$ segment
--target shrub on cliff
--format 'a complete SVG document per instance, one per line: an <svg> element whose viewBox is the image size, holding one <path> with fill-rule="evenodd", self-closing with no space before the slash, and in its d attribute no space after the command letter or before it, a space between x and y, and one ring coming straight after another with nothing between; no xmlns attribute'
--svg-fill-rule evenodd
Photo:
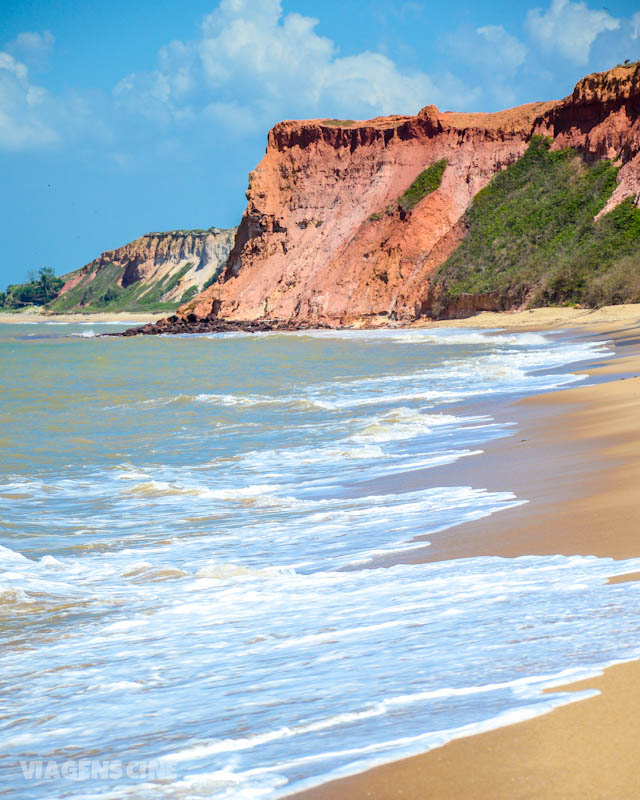
<svg viewBox="0 0 640 800"><path fill-rule="evenodd" d="M639 298L638 290L640 261L640 210L634 206L633 198L628 198L598 221L589 225L574 247L559 252L556 263L549 268L531 302L536 305L575 302L595 306L628 302L637 302Z"/></svg>
<svg viewBox="0 0 640 800"><path fill-rule="evenodd" d="M334 119L327 119L323 120L322 124L326 126L337 127L349 127L356 124L356 120L345 119L347 120L338 119L332 118Z"/></svg>
<svg viewBox="0 0 640 800"><path fill-rule="evenodd" d="M180 299L180 303L181 305L189 301L195 297L198 293L198 287L194 285L186 289L182 295Z"/></svg>
<svg viewBox="0 0 640 800"><path fill-rule="evenodd" d="M406 213L416 206L419 201L439 188L447 163L446 158L436 162L420 173L417 177L394 204L389 205L383 210L369 215L369 222L374 222L382 219L384 215L392 215L399 209Z"/></svg>
<svg viewBox="0 0 640 800"><path fill-rule="evenodd" d="M640 212L629 198L595 222L594 217L605 205L616 186L617 168L607 159L590 165L572 149L551 151L551 140L536 135L523 157L499 174L475 198L465 217L468 233L459 247L440 268L435 281L439 298L436 313L442 312L461 294L493 294L499 307L509 308L528 300L529 305L576 303L599 305L611 302L630 302L638 297L638 273L640 246Z"/></svg>
<svg viewBox="0 0 640 800"><path fill-rule="evenodd" d="M586 288L584 294L584 301L587 305L598 307L605 305L613 305L623 303L640 303L640 252L622 258L611 267L593 279Z"/></svg>
<svg viewBox="0 0 640 800"><path fill-rule="evenodd" d="M8 286L7 291L0 294L0 307L7 309L14 309L32 305L38 306L43 305L57 297L64 283L62 279L56 277L53 269L49 267L41 267L37 275L31 274L29 282L22 284L16 284Z"/></svg>
<svg viewBox="0 0 640 800"><path fill-rule="evenodd" d="M433 164L425 170L421 172L418 176L398 200L398 204L405 212L410 210L423 198L437 189L440 185L447 163L447 159L442 159Z"/></svg>

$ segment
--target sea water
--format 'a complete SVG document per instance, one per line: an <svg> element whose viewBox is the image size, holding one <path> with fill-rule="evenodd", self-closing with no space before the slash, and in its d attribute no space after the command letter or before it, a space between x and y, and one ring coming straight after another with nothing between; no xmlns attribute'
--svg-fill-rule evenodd
<svg viewBox="0 0 640 800"><path fill-rule="evenodd" d="M609 345L566 336L474 330L321 331L283 334L102 338L108 325L0 325L2 460L0 476L0 786L13 798L119 798L244 799L272 798L442 744L453 738L529 717L590 694L540 691L593 673L606 664L640 655L638 583L607 584L609 575L640 570L640 560L617 562L593 557L531 556L513 559L483 557L416 564L430 537L455 536L454 525L496 514L528 498L485 488L482 451L488 440L513 434L515 421L498 423L491 414L496 401L579 383L578 365L609 352ZM463 459L476 468L473 485L437 485L437 467ZM402 473L412 472L411 489L402 492Z"/></svg>

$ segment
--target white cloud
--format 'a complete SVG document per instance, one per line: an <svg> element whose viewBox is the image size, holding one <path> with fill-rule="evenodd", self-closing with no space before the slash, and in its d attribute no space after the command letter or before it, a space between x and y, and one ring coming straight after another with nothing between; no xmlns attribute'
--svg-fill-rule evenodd
<svg viewBox="0 0 640 800"><path fill-rule="evenodd" d="M218 126L233 131L241 132L247 135L258 133L264 128L249 107L235 102L210 102L204 108L204 117L214 122Z"/></svg>
<svg viewBox="0 0 640 800"><path fill-rule="evenodd" d="M42 69L46 67L53 50L55 42L55 37L49 29L41 33L35 32L25 32L21 33L11 42L6 45L5 50L21 61L25 63L30 67L36 69Z"/></svg>
<svg viewBox="0 0 640 800"><path fill-rule="evenodd" d="M117 139L140 142L153 133L167 140L184 133L220 128L240 137L258 135L283 118L326 117L364 118L387 113L414 113L431 102L449 108L468 107L479 100L479 92L449 73L439 76L437 82L421 71L403 71L388 55L367 51L342 56L332 40L317 33L318 20L295 13L284 14L280 0L223 0L203 21L194 41L172 41L159 50L156 69L124 76L106 98L100 91L82 90L51 93L33 83L27 63L4 51L0 63L0 148L16 150L101 141L122 151ZM29 53L32 60L49 55L55 40L52 33L21 33L10 45L17 52Z"/></svg>
<svg viewBox="0 0 640 800"><path fill-rule="evenodd" d="M113 97L117 107L131 114L145 117L154 124L166 125L173 121L180 121L193 119L194 111L188 106L181 105L179 99L179 78L169 72L157 69L150 73L140 73L130 75L120 81L113 90Z"/></svg>
<svg viewBox="0 0 640 800"><path fill-rule="evenodd" d="M97 90L88 89L78 90L70 89L55 93L33 83L28 65L5 50L0 50L0 150L19 151L28 151L51 148L73 143L82 145L91 142L107 143L113 141L113 131L109 122L112 118L112 103L106 104L104 94ZM48 46L48 36L39 43ZM22 33L15 41L25 41ZM32 34L28 34L28 41L33 42Z"/></svg>
<svg viewBox="0 0 640 800"><path fill-rule="evenodd" d="M476 108L495 109L508 107L516 104L518 97L516 90L518 81L515 77L527 59L528 47L501 25L488 24L474 29L468 26L463 26L443 37L443 45L449 57L449 61L455 64L457 69L468 75L468 82L473 81L481 87L477 91Z"/></svg>
<svg viewBox="0 0 640 800"><path fill-rule="evenodd" d="M171 41L160 49L155 67L125 76L109 93L88 89L48 92L34 82L31 65L49 56L56 40L51 31L22 33L0 53L0 148L18 150L77 144L118 152L152 153L160 140L167 157L190 150L175 147L178 141L210 140L217 130L237 137L261 135L278 120L289 118L367 118L381 114L415 113L431 102L442 109L503 108L528 99L521 90L522 81L550 82L556 76L555 59L545 57L546 75L541 72L540 53L557 53L577 64L605 65L634 54L640 33L640 11L624 21L613 18L606 10L593 10L580 0L550 0L549 8L529 10L524 26L529 37L523 42L501 25L466 26L442 38L456 74L440 73L433 77L421 71L403 69L385 53L368 51L343 54L332 40L318 33L318 20L296 13L283 13L281 0L221 0L216 9L204 18L193 41ZM421 3L396 4L389 13L419 13Z"/></svg>
<svg viewBox="0 0 640 800"><path fill-rule="evenodd" d="M478 94L450 75L436 82L423 72L404 72L386 55L368 51L341 57L333 41L316 33L317 20L297 13L283 14L281 0L222 0L218 8L204 18L199 39L186 43L174 42L160 51L158 69L151 73L130 75L118 84L114 92L118 103L167 122L178 117L193 118L204 108L204 116L239 133L252 133L283 118L332 116L363 117L391 113L415 113L427 103L467 106Z"/></svg>
<svg viewBox="0 0 640 800"><path fill-rule="evenodd" d="M54 145L59 137L47 121L48 94L43 88L30 84L27 66L6 52L0 51L0 147L10 150L19 150Z"/></svg>
<svg viewBox="0 0 640 800"><path fill-rule="evenodd" d="M551 53L556 52L579 65L583 65L588 62L591 46L601 32L617 30L620 26L620 20L613 17L605 10L592 10L583 2L571 2L571 0L552 0L550 7L546 12L539 8L531 10L527 13L525 26L533 41L545 51Z"/></svg>
<svg viewBox="0 0 640 800"><path fill-rule="evenodd" d="M504 66L508 68L513 69L521 65L525 60L527 53L527 48L514 36L510 34L500 25L487 25L476 29L477 34L490 46L486 49L493 52L492 60L499 62ZM488 57L489 52L485 53Z"/></svg>

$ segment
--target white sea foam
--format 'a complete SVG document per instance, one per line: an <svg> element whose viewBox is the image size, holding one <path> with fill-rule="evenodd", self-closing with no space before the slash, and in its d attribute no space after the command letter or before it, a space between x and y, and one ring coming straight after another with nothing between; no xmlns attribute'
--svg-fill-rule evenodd
<svg viewBox="0 0 640 800"><path fill-rule="evenodd" d="M105 410L121 409L125 410L134 409L139 409L141 410L150 409L177 404L183 404L191 400L190 396L182 394L178 394L170 397L154 397L144 400L134 401L130 403L124 403L113 406L106 406Z"/></svg>
<svg viewBox="0 0 640 800"><path fill-rule="evenodd" d="M5 609L12 609L16 610L20 608L34 603L34 599L21 589L17 587L8 585L4 585L0 582L0 614Z"/></svg>
<svg viewBox="0 0 640 800"><path fill-rule="evenodd" d="M466 345L501 345L538 346L547 344L548 340L544 334L530 333L503 333L503 329L469 330L454 328L423 329L411 328L383 328L369 330L337 329L300 332L296 335L325 339L347 339L353 341L374 341L413 344Z"/></svg>
<svg viewBox="0 0 640 800"><path fill-rule="evenodd" d="M360 431L351 436L351 440L355 442L388 442L386 441L408 439L429 434L434 426L452 424L458 421L455 417L443 414L429 415L414 411L408 408L401 407L375 418Z"/></svg>
<svg viewBox="0 0 640 800"><path fill-rule="evenodd" d="M399 760L422 754L455 740L481 734L498 728L523 722L547 713L559 707L591 698L600 694L596 689L570 692L555 696L544 703L539 703L533 707L511 709L488 719L480 723L470 724L433 733L422 734L340 751L331 751L304 757L285 763L280 767L288 770L299 769L304 765L323 760L328 761L340 759L348 761L347 765L336 768L321 776L296 782L281 792L271 792L269 796L273 798L280 798L295 792L305 791L323 784L353 775L388 763L389 759L384 753L385 749L393 749L396 754L394 760ZM251 785L248 781L249 791L245 796L246 800L258 800L262 795L260 786L253 795Z"/></svg>
<svg viewBox="0 0 640 800"><path fill-rule="evenodd" d="M272 334L252 338L250 366L244 341L221 337L190 348L183 340L164 339L167 362L136 362L139 342L95 340L95 348L120 346L134 359L135 379L126 386L119 369L108 444L104 436L104 396L113 390L113 375L102 361L86 376L90 390L70 413L68 395L51 388L30 394L29 425L20 422L22 395L11 408L28 448L32 474L2 474L3 522L11 548L0 548L0 613L4 619L0 666L15 724L3 753L16 763L35 750L44 759L63 751L120 759L162 760L177 770L174 782L35 783L29 800L66 793L76 799L137 796L265 800L496 725L530 717L582 696L541 690L595 672L606 663L638 655L638 583L606 584L609 575L640 570L640 562L578 557L483 558L408 565L437 537L456 536L455 526L526 502L526 497L483 490L481 448L510 428L465 407L464 400L537 391L578 380L563 366L604 352L600 344L552 339L546 335L436 329ZM479 465L473 486L438 486L438 471L416 472L472 455ZM48 413L52 422L45 435L37 425Z"/></svg>
<svg viewBox="0 0 640 800"><path fill-rule="evenodd" d="M83 731L85 746L116 747L89 723L91 693L113 696L114 707L129 706L130 714L119 722L117 736L140 737L151 708L154 730L160 725L175 743L178 730L187 740L166 749L162 759L178 769L178 782L188 781L190 775L236 770L238 791L251 793L256 786L275 786L259 778L277 774L277 785L287 791L437 746L454 738L534 716L591 694L540 694L541 690L593 674L602 652L630 657L638 651L630 634L638 623L637 594L632 584L605 585L608 575L640 568L640 559L620 563L607 559L556 556L507 560L486 558L386 569L381 583L375 570L351 573L328 572L305 575L276 568L247 569L244 565L214 562L200 568L194 580L150 595L132 595L120 614L104 624L85 621L73 637L43 650L45 670L34 672L29 686L39 695L55 680L57 693L84 689L85 706L73 705L73 726L55 737L57 748ZM226 735L203 739L173 708L216 707L233 695L237 711L226 702ZM112 650L137 662L151 651L153 659L143 673L130 673L127 660L103 659ZM19 753L32 736L24 722L7 745L9 753ZM5 653L1 660L6 680L23 666L18 656ZM104 591L121 593L115 574L95 573ZM256 728L241 735L232 735L255 707ZM124 574L145 571L153 562L132 559ZM581 586L575 607L567 607L567 587ZM81 663L94 646L103 657L85 667ZM610 612L603 598L612 595L617 623L612 629ZM576 667L548 669L566 660L569 649ZM344 694L345 676L358 673L359 677ZM156 704L151 687L159 682L164 688ZM152 745L137 757L159 758ZM457 670L450 673L450 650L455 649ZM522 645L514 650L509 644L515 635ZM447 724L447 712L463 722ZM298 699L283 719L291 696ZM450 618L446 613L454 607L462 613ZM197 585L197 603L188 599ZM176 680L167 678L180 665ZM212 789L214 799L225 796Z"/></svg>
<svg viewBox="0 0 640 800"><path fill-rule="evenodd" d="M189 739L166 749L160 760L175 766L181 784L195 774L219 774L234 768L237 791L251 796L252 787L274 786L262 777L278 775L277 785L288 791L428 749L462 736L530 718L565 703L592 696L595 692L542 694L542 690L595 674L600 652L636 654L630 633L638 623L637 594L631 584L605 585L608 574L639 569L639 559L617 563L607 559L556 557L478 559L430 565L394 567L385 571L382 584L374 571L301 575L288 571L235 569L241 565L210 564L201 571L210 578L196 578L198 602L188 601L189 584L153 600L156 613L124 617L105 626L94 645L139 657L151 648L155 654L150 678L133 680L121 669L107 674L100 662L84 673L76 668L55 675L59 689L87 681L87 691L108 692L117 704L130 703L130 719L120 720L119 736L140 729L151 698L148 681L157 681L180 660L179 682L163 682L163 705L169 692L183 708L216 704L234 696L238 711L227 703L223 736L207 738L196 727ZM155 703L153 725L185 736L185 719ZM576 608L567 609L567 585L583 585ZM254 708L256 729L233 736ZM49 666L54 666L65 653L58 646L48 651ZM603 598L615 595L616 629ZM359 677L345 694L344 682L357 666ZM562 662L569 650L577 666L548 668ZM84 635L76 641L73 652L86 652L88 643ZM297 698L289 717L281 718L291 695ZM229 786L208 784L215 799ZM36 688L51 675L49 670L34 677ZM451 648L456 652L456 672L449 670ZM442 614L454 606L463 614L450 618ZM515 635L522 645L514 650L509 644ZM453 713L457 724L446 724L447 713ZM188 627L190 638L177 635Z"/></svg>
<svg viewBox="0 0 640 800"><path fill-rule="evenodd" d="M0 564L3 569L19 566L27 565L31 563L24 555L4 546L0 545Z"/></svg>
<svg viewBox="0 0 640 800"><path fill-rule="evenodd" d="M414 346L425 344L449 345L454 352L464 346L480 348L470 359L466 351L441 361L438 367L406 374L392 374L304 386L294 392L281 394L234 392L202 392L194 395L180 394L170 397L157 397L135 402L136 407L153 408L177 404L197 403L217 408L249 410L253 407L291 407L301 410L338 411L382 405L400 405L409 403L455 401L469 396L524 389L545 389L584 379L570 374L533 377L530 371L542 367L553 367L606 353L606 343L582 342L555 342L542 334L527 333L505 334L498 331L465 331L440 329L425 331L400 329L372 331L333 331L303 332L299 335L331 340L345 338L357 342L405 343Z"/></svg>
<svg viewBox="0 0 640 800"><path fill-rule="evenodd" d="M213 405L228 406L249 406L278 403L283 402L276 398L265 396L218 394L199 394L193 398L195 402L208 403Z"/></svg>

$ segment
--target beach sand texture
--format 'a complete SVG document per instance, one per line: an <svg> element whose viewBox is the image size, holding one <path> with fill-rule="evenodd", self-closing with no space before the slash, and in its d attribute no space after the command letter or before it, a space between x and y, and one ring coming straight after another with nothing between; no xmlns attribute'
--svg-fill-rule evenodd
<svg viewBox="0 0 640 800"><path fill-rule="evenodd" d="M476 327L578 328L583 335L596 335L616 342L616 358L590 365L588 372L603 382L525 399L518 403L518 433L486 447L487 488L503 483L508 473L510 488L531 502L480 521L450 529L444 537L430 536L431 545L413 559L429 561L477 555L588 554L617 559L640 556L640 306L620 306L588 313L569 309L544 309L514 314L483 314L472 318ZM640 796L640 661L613 666L598 677L563 687L569 690L597 689L600 695L561 707L534 719L451 742L422 755L389 764L295 795L300 800L492 800L631 800ZM627 574L619 580L640 578ZM455 321L461 327L471 320Z"/></svg>

